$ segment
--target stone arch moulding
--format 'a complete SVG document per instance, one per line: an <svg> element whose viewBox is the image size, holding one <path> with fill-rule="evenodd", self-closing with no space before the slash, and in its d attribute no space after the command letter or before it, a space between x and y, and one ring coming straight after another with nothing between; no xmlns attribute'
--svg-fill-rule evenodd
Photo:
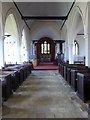
<svg viewBox="0 0 90 120"><path fill-rule="evenodd" d="M70 43L72 44L76 36L79 31L79 28L80 26L77 25L79 23L78 19L79 20L83 21L82 22L82 26L85 33L85 22L84 18L83 13L80 8L79 6L75 6L73 9L70 17L74 19L69 20L73 22L70 23L72 23L69 33L68 33L71 38L69 42ZM77 27L78 29L75 29L76 25L78 26ZM80 17L80 18L79 19L79 17ZM71 35L72 35L72 36L71 37ZM72 41L71 42L71 40L72 40Z"/></svg>
<svg viewBox="0 0 90 120"><path fill-rule="evenodd" d="M71 13L69 17L69 21L67 22L69 22L68 27L71 26L69 29L68 34L68 40L69 54L69 63L73 63L74 59L73 52L73 43L77 35L81 30L82 28L84 32L84 25L85 27L84 20L85 22L84 17L84 16L82 11L79 6L74 6L73 11L72 9Z"/></svg>
<svg viewBox="0 0 90 120"><path fill-rule="evenodd" d="M3 33L5 33L5 27L6 21L9 15L12 14L14 17L16 23L18 36L19 38L20 28L19 30L20 27L19 26L18 17L15 9L13 8L12 8L8 9L8 11L6 13L4 18L3 19Z"/></svg>
<svg viewBox="0 0 90 120"><path fill-rule="evenodd" d="M10 13L7 13L5 21L4 30L4 36L6 34L10 34L10 35L9 39L8 37L5 37L4 42L4 59L6 63L20 63L20 55L17 53L21 53L18 51L20 51L19 44L19 35L17 26L17 22L15 18L15 16L12 12L8 12ZM13 53L9 51L11 50L9 49L12 49ZM9 52L7 56L7 49ZM7 45L7 40L9 44ZM9 45L9 48L8 46Z"/></svg>

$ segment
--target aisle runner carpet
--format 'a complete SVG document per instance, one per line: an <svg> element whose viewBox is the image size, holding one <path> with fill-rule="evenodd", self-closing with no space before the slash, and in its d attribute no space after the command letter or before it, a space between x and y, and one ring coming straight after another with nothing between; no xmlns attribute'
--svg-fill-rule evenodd
<svg viewBox="0 0 90 120"><path fill-rule="evenodd" d="M40 62L39 65L34 67L34 70L57 70L58 69L58 65L56 65L52 62Z"/></svg>

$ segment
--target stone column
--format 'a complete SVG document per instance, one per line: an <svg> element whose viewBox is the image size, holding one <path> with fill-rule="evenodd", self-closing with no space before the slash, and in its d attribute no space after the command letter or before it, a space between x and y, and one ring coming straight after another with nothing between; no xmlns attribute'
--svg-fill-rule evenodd
<svg viewBox="0 0 90 120"><path fill-rule="evenodd" d="M60 53L60 45L61 44L57 43L57 51L56 49L57 53Z"/></svg>
<svg viewBox="0 0 90 120"><path fill-rule="evenodd" d="M74 63L73 58L73 44L69 44L69 64L73 64Z"/></svg>
<svg viewBox="0 0 90 120"><path fill-rule="evenodd" d="M0 36L0 68L4 66L4 42L2 38L1 37L3 36Z"/></svg>
<svg viewBox="0 0 90 120"><path fill-rule="evenodd" d="M65 43L65 48L64 59L65 61L69 60L69 53L67 41Z"/></svg>
<svg viewBox="0 0 90 120"><path fill-rule="evenodd" d="M4 66L4 39L2 27L2 3L0 1L0 68Z"/></svg>
<svg viewBox="0 0 90 120"><path fill-rule="evenodd" d="M89 66L90 68L90 34L89 32L86 36L85 34L85 50L86 56L85 60L86 66Z"/></svg>
<svg viewBox="0 0 90 120"><path fill-rule="evenodd" d="M21 59L20 50L20 42L18 42L19 37L17 37L17 43L18 55L17 54L18 58L17 56L18 61L15 61L20 64L21 63Z"/></svg>
<svg viewBox="0 0 90 120"><path fill-rule="evenodd" d="M87 7L86 17L85 24L85 34L84 32L85 36L84 34L85 42L85 49L86 57L85 61L86 65L90 67L90 2L88 2Z"/></svg>

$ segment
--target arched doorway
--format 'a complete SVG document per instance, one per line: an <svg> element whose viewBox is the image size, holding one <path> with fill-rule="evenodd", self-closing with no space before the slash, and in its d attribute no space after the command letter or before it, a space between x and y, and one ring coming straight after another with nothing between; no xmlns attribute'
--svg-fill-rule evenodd
<svg viewBox="0 0 90 120"><path fill-rule="evenodd" d="M18 33L18 31L16 21L13 14L9 14L6 20L5 25L4 40L4 60L6 64L12 64L19 63L20 62L19 55L19 50L18 52L19 48Z"/></svg>
<svg viewBox="0 0 90 120"><path fill-rule="evenodd" d="M55 57L55 43L54 42L51 38L45 37L43 38L42 38L39 40L38 41L36 44L36 51L37 59L41 62L53 62Z"/></svg>

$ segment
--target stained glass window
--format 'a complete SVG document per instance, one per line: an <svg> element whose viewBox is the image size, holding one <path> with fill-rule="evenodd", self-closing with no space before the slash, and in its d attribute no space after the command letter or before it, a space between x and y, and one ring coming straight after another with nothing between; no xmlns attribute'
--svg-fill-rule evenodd
<svg viewBox="0 0 90 120"><path fill-rule="evenodd" d="M46 43L48 42L46 40L45 42L41 44L41 54L50 54L50 43Z"/></svg>

